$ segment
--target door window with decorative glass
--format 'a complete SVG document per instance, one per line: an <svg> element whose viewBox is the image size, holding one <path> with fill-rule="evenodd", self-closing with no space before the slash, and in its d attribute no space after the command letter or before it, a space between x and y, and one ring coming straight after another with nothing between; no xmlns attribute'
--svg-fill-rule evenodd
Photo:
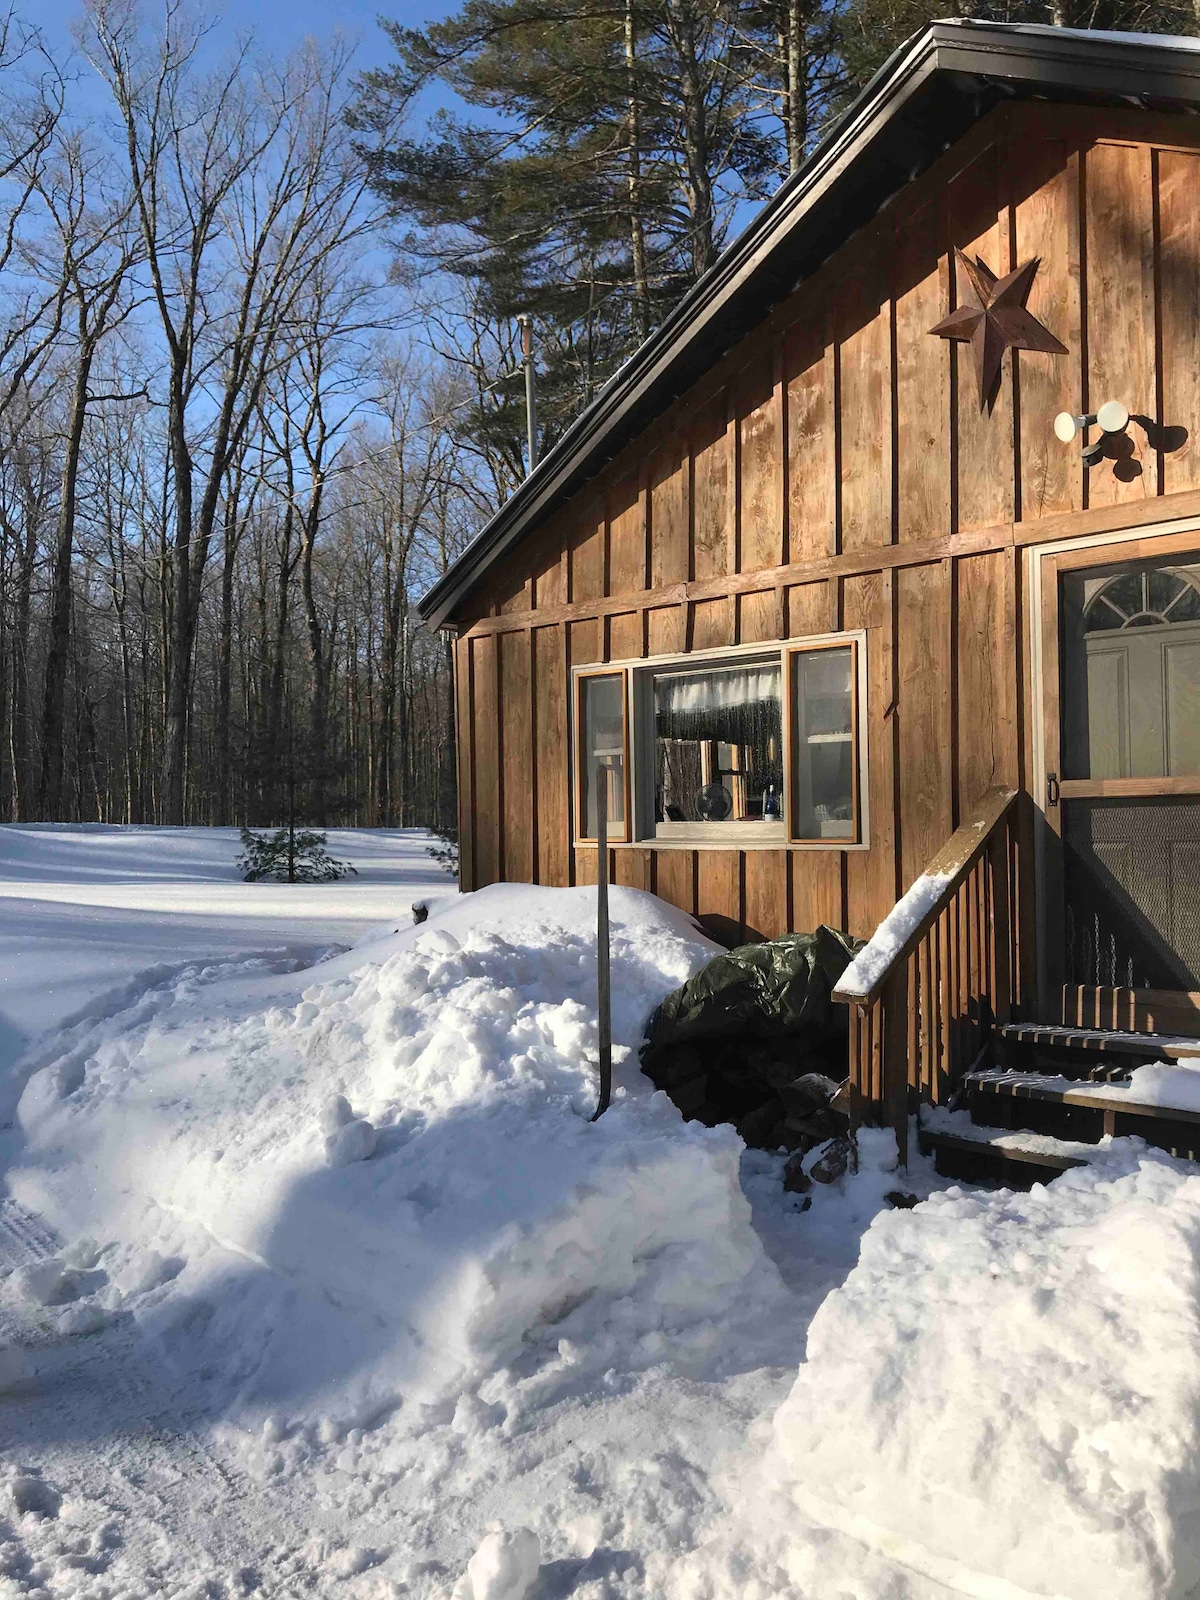
<svg viewBox="0 0 1200 1600"><path fill-rule="evenodd" d="M1063 776L1069 779L1174 778L1200 775L1200 562L1188 557L1172 563L1140 563L1063 575Z"/></svg>

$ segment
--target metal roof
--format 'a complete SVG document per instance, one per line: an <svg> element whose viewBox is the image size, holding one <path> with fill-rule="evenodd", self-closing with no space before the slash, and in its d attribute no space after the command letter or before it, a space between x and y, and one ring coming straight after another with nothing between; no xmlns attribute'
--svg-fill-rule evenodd
<svg viewBox="0 0 1200 1600"><path fill-rule="evenodd" d="M455 609L500 558L586 482L817 268L906 184L922 173L992 107L1004 99L1032 99L1190 111L1200 106L1200 39L1088 31L956 19L932 23L894 53L791 177L579 416L456 561L417 603L421 616L434 628L451 620Z"/></svg>

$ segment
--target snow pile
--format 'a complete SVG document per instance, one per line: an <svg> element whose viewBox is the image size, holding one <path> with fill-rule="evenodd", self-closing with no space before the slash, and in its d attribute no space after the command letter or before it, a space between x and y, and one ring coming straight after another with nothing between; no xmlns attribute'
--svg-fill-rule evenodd
<svg viewBox="0 0 1200 1600"><path fill-rule="evenodd" d="M1200 1174L1131 1140L1116 1142L1107 1155L1029 1194L938 1192L916 1210L881 1213L865 1236L857 1269L823 1304L810 1327L806 1362L775 1420L776 1474L787 1484L793 1512L861 1539L967 1594L992 1595L1000 1578L1027 1594L1079 1600L1176 1600L1200 1582Z"/></svg>
<svg viewBox="0 0 1200 1600"><path fill-rule="evenodd" d="M541 1562L540 1542L534 1532L526 1527L509 1531L497 1529L486 1537L470 1560L464 1580L456 1588L454 1600L525 1600L537 1576Z"/></svg>
<svg viewBox="0 0 1200 1600"><path fill-rule="evenodd" d="M1200 1579L1200 1174L1131 1140L1104 1141L1083 1167L1025 1196L945 1189L918 1153L901 1175L890 1133L860 1129L857 1169L800 1197L782 1191L780 1155L743 1149L730 1129L687 1124L638 1071L634 1052L650 1010L714 953L685 916L636 891L613 891L614 1106L596 1125L594 892L498 886L438 903L423 926L388 929L300 973L281 956L178 970L102 1003L33 1055L15 1130L0 1137L11 1197L0 1200L0 1388L11 1449L0 1465L0 1572L59 1595L152 1597L259 1592L431 1600L942 1600L954 1593L990 1600L1180 1600Z"/></svg>
<svg viewBox="0 0 1200 1600"><path fill-rule="evenodd" d="M1122 1091L1134 1102L1174 1109L1200 1111L1200 1057L1182 1057L1174 1061L1155 1061L1137 1067L1130 1076L1128 1088Z"/></svg>
<svg viewBox="0 0 1200 1600"><path fill-rule="evenodd" d="M401 1405L415 1417L444 1395L459 1396L542 1340L550 1354L581 1344L598 1361L651 1365L669 1344L686 1354L692 1335L705 1344L715 1304L779 1289L753 1232L737 1176L741 1145L731 1131L688 1124L639 1074L633 1053L650 1009L710 957L713 948L680 913L637 891L614 890L612 951L617 1087L613 1109L593 1126L596 1069L594 894L499 886L453 902L429 921L292 978L273 974L160 997L148 1015L110 1019L32 1076L17 1111L26 1146L8 1181L15 1198L70 1238L85 1229L106 1247L107 1286L92 1297L105 1312L133 1310L178 1364L203 1379L209 1404L255 1429L269 1455L300 1426L330 1442ZM32 1291L47 1306L78 1287L49 1268Z"/></svg>

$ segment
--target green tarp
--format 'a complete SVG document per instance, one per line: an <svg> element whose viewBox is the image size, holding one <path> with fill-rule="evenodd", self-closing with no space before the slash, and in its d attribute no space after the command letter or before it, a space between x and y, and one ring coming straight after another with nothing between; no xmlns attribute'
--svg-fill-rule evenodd
<svg viewBox="0 0 1200 1600"><path fill-rule="evenodd" d="M738 1124L750 1143L768 1143L787 1112L789 1093L796 1080L815 1073L835 1082L845 1077L848 1013L830 998L835 983L862 943L823 925L813 932L742 946L714 959L697 975L667 997L650 1018L640 1056L643 1071L673 1098L685 1115L713 1124L727 1120Z"/></svg>

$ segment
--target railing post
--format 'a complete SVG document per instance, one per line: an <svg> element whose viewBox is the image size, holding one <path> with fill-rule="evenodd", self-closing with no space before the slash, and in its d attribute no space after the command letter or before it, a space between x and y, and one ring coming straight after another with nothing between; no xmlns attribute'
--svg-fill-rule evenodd
<svg viewBox="0 0 1200 1600"><path fill-rule="evenodd" d="M908 1125L909 961L905 959L898 962L888 978L883 991L883 1096L887 1121L895 1133L900 1164L907 1168L908 1156Z"/></svg>
<svg viewBox="0 0 1200 1600"><path fill-rule="evenodd" d="M991 845L989 851L992 874L992 898L994 973L993 1015L996 1022L1011 1021L1013 983L1012 960L1012 939L1010 919L1009 831L1006 825Z"/></svg>

